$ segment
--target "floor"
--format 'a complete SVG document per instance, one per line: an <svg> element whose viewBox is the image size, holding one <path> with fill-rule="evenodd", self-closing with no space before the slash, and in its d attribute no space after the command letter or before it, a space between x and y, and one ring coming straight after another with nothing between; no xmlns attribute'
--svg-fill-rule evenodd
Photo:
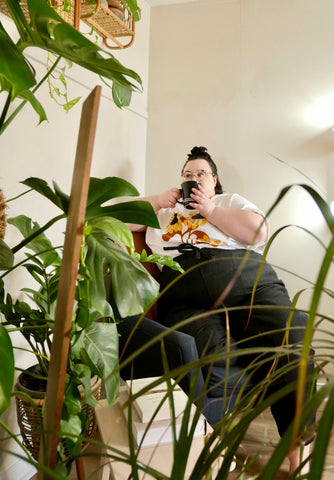
<svg viewBox="0 0 334 480"><path fill-rule="evenodd" d="M228 480L234 480L238 479L243 480L250 479L259 474L270 457L274 445L277 441L278 437L276 432L276 428L271 416L270 411L263 412L263 416L252 423L239 449L237 457L242 460L247 462L249 467L249 475L240 475L240 471L238 467L228 475ZM84 467L86 480L99 480L99 461L98 457L92 457L84 459ZM333 480L334 476L334 438L331 442L327 457L326 468L322 476L322 480ZM278 474L276 475L275 480L283 480L287 478L288 462L286 461L282 466ZM266 446L261 450L261 455L254 457L263 443L266 438ZM77 479L75 468L73 468L71 479ZM96 448L90 448L92 453L96 452Z"/></svg>

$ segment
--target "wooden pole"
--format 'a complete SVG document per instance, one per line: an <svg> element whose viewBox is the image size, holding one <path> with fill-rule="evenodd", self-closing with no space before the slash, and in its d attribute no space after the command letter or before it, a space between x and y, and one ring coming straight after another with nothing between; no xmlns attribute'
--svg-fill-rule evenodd
<svg viewBox="0 0 334 480"><path fill-rule="evenodd" d="M87 199L89 184L91 161L97 121L99 103L101 94L101 87L97 86L83 104L72 183L70 202L65 237L64 249L60 275L53 339L51 353L46 395L44 416L45 446L41 441L40 462L53 470L56 464L60 425L63 403L69 346L77 275ZM39 471L37 479L49 480L50 476Z"/></svg>

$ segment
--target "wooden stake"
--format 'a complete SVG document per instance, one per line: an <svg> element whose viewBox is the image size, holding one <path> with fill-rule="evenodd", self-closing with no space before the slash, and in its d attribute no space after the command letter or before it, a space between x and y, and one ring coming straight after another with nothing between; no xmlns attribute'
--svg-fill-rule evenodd
<svg viewBox="0 0 334 480"><path fill-rule="evenodd" d="M101 87L97 86L83 104L72 183L70 202L65 237L64 249L60 275L53 339L51 353L44 413L45 445L41 441L40 462L53 470L56 464L60 424L63 402L69 346L77 275L89 184L91 163L101 91ZM37 479L49 480L50 476L39 471Z"/></svg>

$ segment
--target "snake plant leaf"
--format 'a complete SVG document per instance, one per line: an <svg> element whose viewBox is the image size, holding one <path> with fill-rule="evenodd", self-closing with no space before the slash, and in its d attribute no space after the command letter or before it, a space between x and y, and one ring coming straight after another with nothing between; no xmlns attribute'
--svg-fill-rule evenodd
<svg viewBox="0 0 334 480"><path fill-rule="evenodd" d="M116 368L119 360L118 349L118 334L116 324L112 323L105 323L95 322L85 332L85 359L90 358L90 364L94 364L99 371L98 374L103 381L105 386L106 395L109 405L115 402L118 396L119 382L119 375Z"/></svg>
<svg viewBox="0 0 334 480"><path fill-rule="evenodd" d="M88 247L86 259L86 264L91 275L90 290L92 305L98 308L103 307L105 301L106 295L104 284L104 275L103 264L108 264L110 272L112 301L116 305L121 317L125 317L141 313L146 310L156 297L159 291L159 285L140 263L108 238L104 232L96 231L86 239Z"/></svg>
<svg viewBox="0 0 334 480"><path fill-rule="evenodd" d="M0 415L9 407L11 394L13 388L14 378L14 362L13 349L9 335L5 328L0 324L0 355L2 360L3 368L0 369Z"/></svg>
<svg viewBox="0 0 334 480"><path fill-rule="evenodd" d="M14 262L14 255L12 251L8 245L1 239L0 240L0 270L6 270L11 268Z"/></svg>
<svg viewBox="0 0 334 480"><path fill-rule="evenodd" d="M1 91L11 91L11 99L13 99L22 92L31 89L36 83L35 76L35 72L33 68L8 35L0 21L0 83Z"/></svg>

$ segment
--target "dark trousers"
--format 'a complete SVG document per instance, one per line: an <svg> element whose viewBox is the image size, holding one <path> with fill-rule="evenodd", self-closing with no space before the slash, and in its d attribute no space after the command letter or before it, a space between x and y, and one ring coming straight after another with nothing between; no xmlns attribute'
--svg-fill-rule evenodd
<svg viewBox="0 0 334 480"><path fill-rule="evenodd" d="M226 312L209 312L218 301L216 308L225 307L228 311L228 318L231 335L235 342L241 342L238 348L259 347L280 347L284 342L295 348L296 354L280 355L275 366L276 370L289 362L291 368L285 368L284 374L271 390L280 388L284 385L296 381L298 373L297 359L304 337L305 315L295 312L286 338L287 324L291 303L286 287L269 264L265 262L256 288L251 316L249 318L249 308L251 304L254 285L257 278L262 256L254 252L250 253L239 275L235 276L245 255L245 250L227 250L211 248L194 249L175 258L187 272L182 275L164 266L161 276L160 283L162 291L174 279L179 276L178 280L164 293L158 303L159 321L167 326L172 326L185 319L199 314L203 314L200 318L184 326L182 330L194 336L200 355L205 348L206 353L226 351ZM295 393L282 398L271 407L280 435L282 435L295 416ZM255 378L264 379L273 365L272 353L268 355L268 361L256 369ZM247 355L234 360L248 365L256 357ZM225 288L227 293L220 303L221 295ZM224 359L216 363L219 367L224 365ZM308 372L312 372L313 366L310 361ZM261 360L265 358L262 353Z"/></svg>

